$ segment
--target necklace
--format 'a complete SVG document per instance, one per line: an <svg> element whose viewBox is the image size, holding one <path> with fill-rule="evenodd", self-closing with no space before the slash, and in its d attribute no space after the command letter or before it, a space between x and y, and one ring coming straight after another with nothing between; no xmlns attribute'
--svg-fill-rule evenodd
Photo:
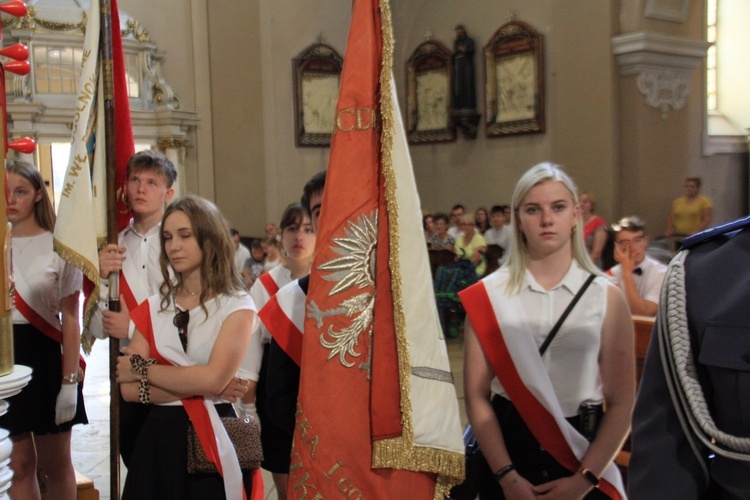
<svg viewBox="0 0 750 500"><path fill-rule="evenodd" d="M12 242L15 243L15 247L18 252L18 254L23 254L24 252L29 246L32 242L34 240L35 236L32 236L28 237L20 237L12 238ZM24 244L26 245L21 246L21 242L19 241L23 238L29 240Z"/></svg>
<svg viewBox="0 0 750 500"><path fill-rule="evenodd" d="M183 291L192 297L194 297L200 293L201 293L201 290L195 291L197 292L192 292L189 290L184 285L181 287Z"/></svg>

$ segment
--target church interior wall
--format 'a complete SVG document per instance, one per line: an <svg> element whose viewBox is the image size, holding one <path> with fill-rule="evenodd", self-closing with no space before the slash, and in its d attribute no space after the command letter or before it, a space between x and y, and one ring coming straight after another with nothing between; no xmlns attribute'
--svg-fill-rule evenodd
<svg viewBox="0 0 750 500"><path fill-rule="evenodd" d="M704 178L704 192L716 202L716 223L741 215L747 211L747 154L702 155L701 144L703 125L702 68L696 69L690 80L690 94L685 106L663 118L660 110L647 106L632 77L620 76L612 51L611 36L638 30L703 41L703 0L692 1L687 22L679 23L644 18L645 0L602 2L598 0L474 0L470 3L453 0L414 0L392 3L395 42L394 69L401 109L405 108L405 62L429 31L433 38L452 48L455 24L463 23L476 45L475 59L478 111L484 115L482 48L512 12L517 20L528 23L545 36L546 133L486 139L483 120L474 141L459 136L456 142L411 146L411 153L423 208L442 211L459 201L470 207L509 201L518 176L533 164L547 160L563 164L582 188L596 194L599 212L609 220L634 212L646 218L653 234L663 232L670 201L681 194L683 177L696 174ZM162 72L189 108L196 109L201 120L187 158L189 190L214 198L230 220L244 234L262 234L264 221L278 219L285 206L298 198L305 180L328 165L328 148L294 147L292 59L323 34L325 42L344 55L351 3L331 0L261 0L244 4L227 0L192 0L186 10L184 1L121 0L121 8L142 20L166 57ZM206 24L206 56L200 53L200 24ZM208 82L194 80L207 65Z"/></svg>
<svg viewBox="0 0 750 500"><path fill-rule="evenodd" d="M257 2L235 2L225 0L217 2L209 2L208 19L210 42L209 46L210 64L214 182L217 202L227 217L231 226L237 228L241 234L252 234L254 228L262 228L265 221L264 208L267 194L265 187L266 174L263 167L265 160L263 137L264 127L262 112L265 93L260 76L262 72L262 62L259 56L261 39L258 27L260 22ZM224 35L232 32L231 38Z"/></svg>
<svg viewBox="0 0 750 500"><path fill-rule="evenodd" d="M665 116L660 109L647 106L644 97L637 88L636 75L620 76L620 102L617 111L621 125L619 134L622 169L620 177L620 189L622 201L622 215L637 214L645 218L652 236L664 233L672 200L683 194L683 182L686 177L699 177L703 180L701 192L711 198L714 204L714 225L747 214L747 153L705 156L702 147L704 128L704 79L705 63L692 72L688 82L689 93L682 109L669 108ZM620 33L642 31L695 40L704 40L705 6L703 1L692 1L685 23L650 19L643 16L645 2L622 2L620 10Z"/></svg>
<svg viewBox="0 0 750 500"><path fill-rule="evenodd" d="M477 0L467 9L466 4L447 0L400 3L394 8L394 28L396 40L396 71L403 72L404 64L429 29L435 39L452 48L455 24L463 23L476 45L475 62L479 113L484 114L482 49L500 26L508 22L508 12L514 13L514 19L528 24L544 35L546 102L546 132L542 134L518 135L499 138L485 138L483 117L476 140L460 138L454 143L412 146L411 150L417 182L424 208L446 210L454 203L462 202L470 209L500 203L510 203L513 188L520 175L531 166L544 160L563 164L581 187L596 193L601 213L608 215L617 202L612 179L618 167L616 155L615 84L610 46L612 10L611 2L558 0L554 2L539 0L523 2L494 2ZM403 73L397 78L402 108L406 105Z"/></svg>
<svg viewBox="0 0 750 500"><path fill-rule="evenodd" d="M311 176L327 167L329 147L295 147L292 60L307 47L318 42L322 33L323 42L331 46L343 56L345 50L351 12L347 1L343 4L337 0L259 0L261 45L253 49L262 63L262 80L264 96L262 106L254 112L263 128L261 134L263 138L265 182L266 204L257 208L265 212L265 220L278 222L285 207L290 203L298 201L305 183Z"/></svg>

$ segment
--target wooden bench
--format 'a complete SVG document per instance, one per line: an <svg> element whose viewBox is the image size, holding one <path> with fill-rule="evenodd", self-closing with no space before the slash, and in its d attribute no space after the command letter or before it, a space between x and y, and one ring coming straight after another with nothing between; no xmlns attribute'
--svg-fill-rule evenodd
<svg viewBox="0 0 750 500"><path fill-rule="evenodd" d="M99 500L100 496L99 491L95 488L93 480L89 478L77 471L75 471L76 477L77 491L76 500Z"/></svg>
<svg viewBox="0 0 750 500"><path fill-rule="evenodd" d="M642 377L644 363L654 324L656 318L643 316L633 316L635 342L634 346L636 362L636 390L638 387ZM615 460L623 473L623 478L626 478L626 470L629 464L631 445L629 436Z"/></svg>

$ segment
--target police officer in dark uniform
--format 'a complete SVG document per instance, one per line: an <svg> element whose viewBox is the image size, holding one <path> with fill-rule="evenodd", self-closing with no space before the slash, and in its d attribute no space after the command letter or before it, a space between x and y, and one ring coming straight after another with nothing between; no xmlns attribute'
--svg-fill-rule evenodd
<svg viewBox="0 0 750 500"><path fill-rule="evenodd" d="M628 490L631 497L637 499L750 499L750 216L739 220L700 233L684 240L681 253L672 261L664 281L659 312L649 347L633 417L632 452L628 473Z"/></svg>

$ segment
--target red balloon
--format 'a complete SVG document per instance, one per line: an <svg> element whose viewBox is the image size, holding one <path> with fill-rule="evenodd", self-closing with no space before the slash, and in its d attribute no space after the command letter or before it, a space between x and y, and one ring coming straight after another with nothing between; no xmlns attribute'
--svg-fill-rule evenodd
<svg viewBox="0 0 750 500"><path fill-rule="evenodd" d="M18 61L27 60L29 55L28 46L19 43L5 48L0 51L0 55L13 59Z"/></svg>
<svg viewBox="0 0 750 500"><path fill-rule="evenodd" d="M31 71L30 63L25 60L23 61L12 61L4 65L5 70L15 74L22 75L26 75Z"/></svg>
<svg viewBox="0 0 750 500"><path fill-rule="evenodd" d="M9 14L15 17L24 17L27 13L27 6L23 1L19 0L15 0L0 4L0 10Z"/></svg>
<svg viewBox="0 0 750 500"><path fill-rule="evenodd" d="M8 144L8 147L14 150L25 154L29 154L33 152L36 147L36 143L34 139L29 137L26 137L13 141Z"/></svg>

